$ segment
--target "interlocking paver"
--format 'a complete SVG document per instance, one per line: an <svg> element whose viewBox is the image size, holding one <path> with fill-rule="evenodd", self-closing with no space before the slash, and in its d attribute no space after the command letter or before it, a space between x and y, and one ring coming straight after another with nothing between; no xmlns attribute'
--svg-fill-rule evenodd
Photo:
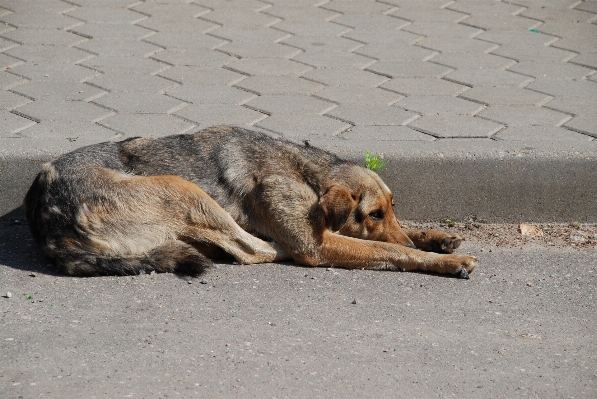
<svg viewBox="0 0 597 399"><path fill-rule="evenodd" d="M379 73L393 78L408 77L432 77L441 78L454 70L452 68L428 62L414 60L416 61L381 61L367 68L367 70Z"/></svg>
<svg viewBox="0 0 597 399"><path fill-rule="evenodd" d="M351 52L365 45L364 44L343 37L325 36L316 38L311 36L300 36L290 35L286 38L281 41L282 42L309 52Z"/></svg>
<svg viewBox="0 0 597 399"><path fill-rule="evenodd" d="M390 105L405 97L401 95L390 91L377 88L373 88L358 86L335 86L331 87L327 87L314 95L340 104L361 104Z"/></svg>
<svg viewBox="0 0 597 399"><path fill-rule="evenodd" d="M236 58L217 51L200 48L181 48L183 49L164 50L150 57L151 58L168 64L180 66L221 66L229 64L238 58Z"/></svg>
<svg viewBox="0 0 597 399"><path fill-rule="evenodd" d="M19 107L18 112L36 121L43 121L47 120L58 121L88 121L95 122L111 114L113 112L86 102L78 101L59 101L50 99L46 101L35 101L26 105Z"/></svg>
<svg viewBox="0 0 597 399"><path fill-rule="evenodd" d="M218 47L219 51L235 56L245 58L272 58L270 57L288 59L300 54L302 50L276 43L266 42L231 42Z"/></svg>
<svg viewBox="0 0 597 399"><path fill-rule="evenodd" d="M241 105L258 96L245 91L224 85L197 86L187 85L183 85L175 89L170 90L166 93L170 96L176 98L195 104L210 104L233 105Z"/></svg>
<svg viewBox="0 0 597 399"><path fill-rule="evenodd" d="M520 6L518 2L514 4L496 1L458 1L448 5L448 8L457 11L486 17L490 19L500 15L509 16L513 16L521 12L524 8Z"/></svg>
<svg viewBox="0 0 597 399"><path fill-rule="evenodd" d="M245 104L251 108L267 114L284 114L288 113L309 114L323 114L338 106L334 104L308 96L292 95L277 95L275 96L268 95L258 97Z"/></svg>
<svg viewBox="0 0 597 399"><path fill-rule="evenodd" d="M516 30L523 31L539 27L542 23L540 21L508 15L492 15L490 18L485 15L476 15L470 17L463 21L464 24L485 30L490 30L494 31L505 30L505 31Z"/></svg>
<svg viewBox="0 0 597 399"><path fill-rule="evenodd" d="M532 18L546 22L555 20L560 22L589 23L597 19L595 14L577 9L562 9L540 8L530 8L522 12L521 15L527 17Z"/></svg>
<svg viewBox="0 0 597 399"><path fill-rule="evenodd" d="M122 139L122 136L113 131L92 122L60 121L42 121L18 133L19 137L37 141L44 140L44 150L61 153L67 150L73 150L82 146L102 142Z"/></svg>
<svg viewBox="0 0 597 399"><path fill-rule="evenodd" d="M258 75L273 76L299 76L313 69L312 67L293 61L279 58L243 58L230 63L226 66L232 70L233 70L245 73L254 76Z"/></svg>
<svg viewBox="0 0 597 399"><path fill-rule="evenodd" d="M21 131L36 124L36 122L26 118L19 116L4 110L0 110L0 137L12 137L14 133Z"/></svg>
<svg viewBox="0 0 597 399"><path fill-rule="evenodd" d="M106 91L82 83L76 82L49 81L39 80L35 80L27 84L21 85L12 89L14 92L22 94L36 100L53 100L82 101L88 101L106 94Z"/></svg>
<svg viewBox="0 0 597 399"><path fill-rule="evenodd" d="M194 122L202 127L206 127L214 125L225 124L252 125L267 117L267 115L244 107L235 105L207 104L192 104L175 113L177 115Z"/></svg>
<svg viewBox="0 0 597 399"><path fill-rule="evenodd" d="M162 50L160 47L141 41L134 39L118 39L114 38L102 39L93 39L77 45L76 47L95 54L101 54L107 56L137 56L146 57Z"/></svg>
<svg viewBox="0 0 597 399"><path fill-rule="evenodd" d="M458 69L444 77L444 79L455 82L476 87L482 86L497 87L523 87L535 80L535 78L499 69L494 68L472 69L473 65L469 68Z"/></svg>
<svg viewBox="0 0 597 399"><path fill-rule="evenodd" d="M172 81L158 76L135 74L129 74L120 76L120 74L116 80L113 75L106 75L102 74L86 81L88 87L96 86L110 92L125 92L146 93L160 93L168 89L180 86L178 83Z"/></svg>
<svg viewBox="0 0 597 399"><path fill-rule="evenodd" d="M541 107L529 106L518 106L514 107L508 106L491 106L478 114L478 116L489 119L508 126L538 126L542 125L553 126L560 126L571 118L569 115Z"/></svg>
<svg viewBox="0 0 597 399"><path fill-rule="evenodd" d="M480 40L467 38L459 38L429 37L418 42L416 45L433 50L440 51L443 53L486 53L498 47L499 45Z"/></svg>
<svg viewBox="0 0 597 399"><path fill-rule="evenodd" d="M10 70L17 66L24 63L23 62L23 61L19 59L15 58L3 53L0 53L0 69L3 70Z"/></svg>
<svg viewBox="0 0 597 399"><path fill-rule="evenodd" d="M233 9L218 9L203 16L204 19L215 22L221 25L231 25L237 27L262 26L266 27L280 21L280 18L278 18L257 12L231 8Z"/></svg>
<svg viewBox="0 0 597 399"><path fill-rule="evenodd" d="M4 33L1 35L7 38L13 40L22 44L39 45L70 46L86 41L87 39L78 35L63 30L51 29L20 28L10 32Z"/></svg>
<svg viewBox="0 0 597 399"><path fill-rule="evenodd" d="M497 105L503 105L518 106L529 105L540 106L552 99L552 97L522 88L508 87L474 87L461 95L461 97L467 99L479 102L490 106Z"/></svg>
<svg viewBox="0 0 597 399"><path fill-rule="evenodd" d="M325 36L339 36L352 30L352 28L330 22L320 21L304 21L300 22L286 21L281 21L274 25L275 28L285 32L303 36L314 36L318 37Z"/></svg>
<svg viewBox="0 0 597 399"><path fill-rule="evenodd" d="M399 125L406 125L416 119L419 115L413 112L408 111L392 106L387 107L362 104L342 104L326 114L356 125L372 125L376 126Z"/></svg>
<svg viewBox="0 0 597 399"><path fill-rule="evenodd" d="M593 137L597 137L597 115L593 114L594 115L585 115L577 116L572 119L563 125L577 131L589 135Z"/></svg>
<svg viewBox="0 0 597 399"><path fill-rule="evenodd" d="M71 18L61 14L56 14L40 12L38 13L16 13L5 15L0 17L0 21L20 28L54 29L59 29L66 30L85 23L74 18Z"/></svg>
<svg viewBox="0 0 597 399"><path fill-rule="evenodd" d="M382 35L375 31L359 29L354 29L343 34L344 37L356 40L363 43L372 44L396 43L394 42L409 44L414 44L423 39L424 35L409 32L402 30L390 30L384 31Z"/></svg>
<svg viewBox="0 0 597 399"><path fill-rule="evenodd" d="M471 38L483 32L481 29L460 24L448 24L441 22L430 22L416 21L402 29L409 32L423 36L430 37L434 37L467 38Z"/></svg>
<svg viewBox="0 0 597 399"><path fill-rule="evenodd" d="M201 19L188 17L184 19L176 18L172 18L168 16L153 16L135 24L138 26L150 29L155 31L162 32L193 33L206 33L218 28L219 25L215 23Z"/></svg>
<svg viewBox="0 0 597 399"><path fill-rule="evenodd" d="M331 86L356 86L375 87L388 80L390 80L387 77L378 75L374 73L356 69L318 69L308 72L302 76L305 78Z"/></svg>
<svg viewBox="0 0 597 399"><path fill-rule="evenodd" d="M40 45L30 45L28 46L18 46L6 51L5 54L26 61L34 63L51 63L55 62L76 63L92 57L93 55L87 52L70 47L59 47Z"/></svg>
<svg viewBox="0 0 597 399"><path fill-rule="evenodd" d="M584 66L595 69L597 69L597 54L595 53L592 53L588 54L582 54L576 57L571 60L572 63Z"/></svg>
<svg viewBox="0 0 597 399"><path fill-rule="evenodd" d="M81 22L80 26L70 29L70 31L88 38L99 38L108 39L112 38L127 39L137 39L154 34L152 30L136 25L125 23L114 25L115 24L91 23L85 23Z"/></svg>
<svg viewBox="0 0 597 399"><path fill-rule="evenodd" d="M114 92L94 100L94 103L119 112L128 113L172 113L184 107L186 103L162 94L145 92L141 95L136 92Z"/></svg>
<svg viewBox="0 0 597 399"><path fill-rule="evenodd" d="M579 80L591 73L594 73L592 69L587 68L569 63L530 61L520 62L508 69L511 71L526 75L535 77L542 80Z"/></svg>
<svg viewBox="0 0 597 399"><path fill-rule="evenodd" d="M560 38L557 42L553 43L553 46L574 51L581 53L594 52L597 50L594 42L594 38L597 37L597 26L595 23L591 24L571 23L549 22L541 26L541 31L556 36ZM592 45L588 45L588 43L593 43Z"/></svg>
<svg viewBox="0 0 597 399"><path fill-rule="evenodd" d="M19 65L11 70L12 73L33 80L40 80L62 82L69 82L74 81L79 82L94 77L100 73L78 65L56 62L57 63L45 64L32 64L30 63Z"/></svg>
<svg viewBox="0 0 597 399"><path fill-rule="evenodd" d="M15 47L19 46L19 44L9 40L3 39L5 38L0 37L0 52L3 52L12 48Z"/></svg>
<svg viewBox="0 0 597 399"><path fill-rule="evenodd" d="M483 105L456 97L444 96L410 96L394 104L394 105L401 108L419 113L424 115L443 114L474 115L485 108Z"/></svg>
<svg viewBox="0 0 597 399"><path fill-rule="evenodd" d="M570 51L559 49L553 47L537 46L529 46L524 43L516 43L512 44L506 44L492 51L493 54L499 55L513 59L517 61L534 61L561 62L569 60L576 56L576 54Z"/></svg>
<svg viewBox="0 0 597 399"><path fill-rule="evenodd" d="M235 42L276 42L291 36L289 33L283 32L273 28L260 26L249 26L243 27L241 26L227 25L211 31L210 30L209 35Z"/></svg>
<svg viewBox="0 0 597 399"><path fill-rule="evenodd" d="M210 35L196 32L188 33L164 32L158 32L150 36L144 38L143 41L160 46L160 47L172 49L187 48L199 48L214 49L228 42Z"/></svg>
<svg viewBox="0 0 597 399"><path fill-rule="evenodd" d="M99 124L129 136L162 137L169 135L185 133L197 125L194 124L168 114L132 114L120 113L104 119Z"/></svg>
<svg viewBox="0 0 597 399"><path fill-rule="evenodd" d="M410 25L410 22L393 16L378 14L363 14L359 15L347 14L334 19L333 22L354 28L365 30L369 30L377 32L383 32L389 30L399 29Z"/></svg>
<svg viewBox="0 0 597 399"><path fill-rule="evenodd" d="M147 16L122 8L77 8L67 13L68 16L87 22L91 22L107 24L118 24L123 23L134 24L147 18Z"/></svg>
<svg viewBox="0 0 597 399"><path fill-rule="evenodd" d="M517 62L516 61L495 55L482 53L445 53L437 56L432 59L433 62L448 66L454 68L496 68L503 69L513 65Z"/></svg>
<svg viewBox="0 0 597 399"><path fill-rule="evenodd" d="M350 125L338 120L319 115L312 115L308 118L301 114L281 114L277 115L272 115L255 125L281 134L289 139L300 140L311 138L330 138L335 135L340 133L350 127Z"/></svg>
<svg viewBox="0 0 597 399"><path fill-rule="evenodd" d="M358 126L354 126L341 134L340 137L350 140L362 140L368 142L372 142L417 141L435 141L434 137L417 131L405 126L377 126L362 125ZM386 145L390 145L394 143L386 143Z"/></svg>
<svg viewBox="0 0 597 399"><path fill-rule="evenodd" d="M415 7L401 7L389 13L389 14L405 20L412 21L441 22L450 22L454 23L459 22L467 17L468 15L461 12L454 11L449 9L433 7L426 7L423 3L419 6Z"/></svg>
<svg viewBox="0 0 597 399"><path fill-rule="evenodd" d="M538 80L527 86L530 89L543 93L549 94L558 97L584 97L584 98L597 101L597 86L591 82L576 80L578 81L558 80L554 80L550 81L546 80Z"/></svg>
<svg viewBox="0 0 597 399"><path fill-rule="evenodd" d="M53 1L46 1L20 0L18 1L3 1L1 6L16 13L32 16L40 11L39 2L43 8L43 11L49 14L55 14L65 12L76 7L73 5L59 0Z"/></svg>
<svg viewBox="0 0 597 399"><path fill-rule="evenodd" d="M315 7L288 7L281 5L275 5L264 12L268 15L274 16L286 21L295 21L314 20L327 21L339 15L337 12L327 10L323 8Z"/></svg>
<svg viewBox="0 0 597 399"><path fill-rule="evenodd" d="M8 111L33 101L21 95L16 94L8 91L3 91L0 96L0 110Z"/></svg>
<svg viewBox="0 0 597 399"><path fill-rule="evenodd" d="M564 97L558 96L548 103L545 107L551 109L558 110L570 114L575 115L579 115L590 116L595 114L595 103L597 99L588 99L584 96L576 97Z"/></svg>
<svg viewBox="0 0 597 399"><path fill-rule="evenodd" d="M495 139L534 145L544 145L547 143L556 143L560 145L568 143L583 145L590 141L592 137L568 130L562 127L550 126L513 126L506 128L495 135Z"/></svg>
<svg viewBox="0 0 597 399"><path fill-rule="evenodd" d="M391 5L378 2L366 1L336 1L325 3L319 7L345 14L355 14L359 15L376 14L382 14L396 7Z"/></svg>
<svg viewBox="0 0 597 399"><path fill-rule="evenodd" d="M406 96L415 95L456 96L470 89L463 85L436 78L424 78L408 77L406 78L396 78L384 83L381 87L397 92Z"/></svg>
<svg viewBox="0 0 597 399"><path fill-rule="evenodd" d="M270 94L274 95L279 94L301 94L310 95L317 92L325 87L322 83L311 82L307 80L290 76L252 76L239 83L236 83L235 86L248 90L259 95L263 95Z"/></svg>
<svg viewBox="0 0 597 399"><path fill-rule="evenodd" d="M438 137L446 138L475 137L490 137L503 128L503 125L494 122L471 116L465 115L455 115L446 114L442 115L425 115L408 125L428 134Z"/></svg>
<svg viewBox="0 0 597 399"><path fill-rule="evenodd" d="M137 4L131 9L153 17L158 17L162 19L167 19L175 23L177 21L188 19L194 19L209 13L210 9L193 2L176 2L172 3L164 2L145 2L143 3Z"/></svg>
<svg viewBox="0 0 597 399"><path fill-rule="evenodd" d="M251 11L259 11L264 9L271 8L271 5L257 0L238 0L232 1L210 0L194 0L193 3L198 4L202 6L213 10L218 9L241 9Z"/></svg>
<svg viewBox="0 0 597 399"><path fill-rule="evenodd" d="M597 14L597 3L593 1L586 1L575 5L574 9L586 11Z"/></svg>
<svg viewBox="0 0 597 399"><path fill-rule="evenodd" d="M163 63L142 57L130 57L108 56L101 55L83 62L79 64L92 70L115 75L130 74L155 74L169 68L169 66Z"/></svg>
<svg viewBox="0 0 597 399"><path fill-rule="evenodd" d="M138 2L134 0L102 0L100 3L96 0L69 0L69 4L70 3L83 7L97 7L101 8L108 7L127 7Z"/></svg>
<svg viewBox="0 0 597 399"><path fill-rule="evenodd" d="M320 53L322 52L303 52L292 59L317 68L331 68L362 69L375 63L376 63L376 60L357 54L352 53L332 52Z"/></svg>
<svg viewBox="0 0 597 399"><path fill-rule="evenodd" d="M379 60L390 61L405 61L420 60L424 61L432 57L437 54L437 52L428 50L423 48L405 44L403 43L395 43L391 44L372 44L366 45L356 50L356 53L365 55Z"/></svg>
<svg viewBox="0 0 597 399"><path fill-rule="evenodd" d="M27 80L25 80L18 76L13 74L6 71L0 71L0 89L3 90L7 90L12 88L16 86L27 82Z"/></svg>
<svg viewBox="0 0 597 399"><path fill-rule="evenodd" d="M171 80L191 86L220 85L233 85L247 78L246 76L236 72L220 68L210 68L191 66L178 66L161 72L159 75Z"/></svg>

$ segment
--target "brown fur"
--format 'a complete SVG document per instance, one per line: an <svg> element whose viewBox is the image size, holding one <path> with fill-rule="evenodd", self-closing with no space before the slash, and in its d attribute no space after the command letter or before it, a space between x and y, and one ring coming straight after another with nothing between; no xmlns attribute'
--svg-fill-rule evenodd
<svg viewBox="0 0 597 399"><path fill-rule="evenodd" d="M221 249L241 263L262 263L291 258L304 265L434 272L467 277L477 264L475 257L449 254L460 245L461 237L436 231L402 230L394 214L391 192L376 173L345 161L329 153L310 146L303 146L239 128L220 126L189 134L155 139L137 138L115 143L104 143L79 149L45 165L28 192L24 203L28 220L35 239L63 272L72 275L130 274L151 271L197 274L210 265L210 259ZM441 254L419 251L415 246L423 250L447 253Z"/></svg>

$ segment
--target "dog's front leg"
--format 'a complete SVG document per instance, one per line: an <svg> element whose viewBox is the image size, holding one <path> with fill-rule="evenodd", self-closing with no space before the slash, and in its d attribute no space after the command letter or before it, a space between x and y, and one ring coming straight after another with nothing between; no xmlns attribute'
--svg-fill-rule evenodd
<svg viewBox="0 0 597 399"><path fill-rule="evenodd" d="M447 233L436 230L429 230L403 229L407 235L419 250L440 253L445 253L449 254L454 252L461 244L464 238L459 235L452 233Z"/></svg>
<svg viewBox="0 0 597 399"><path fill-rule="evenodd" d="M429 272L454 275L465 278L474 270L477 264L477 259L472 256L466 256L446 254L438 254L425 252L395 244L357 239L340 235L329 231L325 231L322 238L322 242L318 249L319 264L323 266L335 266L347 268L361 268L381 270L416 271Z"/></svg>

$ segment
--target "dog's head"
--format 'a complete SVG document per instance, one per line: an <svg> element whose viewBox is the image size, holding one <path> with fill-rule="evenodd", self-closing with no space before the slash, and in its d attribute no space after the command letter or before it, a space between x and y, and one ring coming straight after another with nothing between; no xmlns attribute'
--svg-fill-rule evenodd
<svg viewBox="0 0 597 399"><path fill-rule="evenodd" d="M342 235L361 239L394 243L415 248L415 246L402 229L393 211L393 199L390 190L375 172L356 165L348 165L335 176L320 200L320 205L323 211L328 227Z"/></svg>

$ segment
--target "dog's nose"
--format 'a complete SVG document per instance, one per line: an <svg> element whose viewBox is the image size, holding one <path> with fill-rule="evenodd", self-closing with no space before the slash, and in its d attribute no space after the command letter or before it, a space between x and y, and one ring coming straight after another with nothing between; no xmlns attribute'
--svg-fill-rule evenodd
<svg viewBox="0 0 597 399"><path fill-rule="evenodd" d="M405 243L405 246L410 248L417 249L418 249L415 245L411 243L407 243L406 245Z"/></svg>

